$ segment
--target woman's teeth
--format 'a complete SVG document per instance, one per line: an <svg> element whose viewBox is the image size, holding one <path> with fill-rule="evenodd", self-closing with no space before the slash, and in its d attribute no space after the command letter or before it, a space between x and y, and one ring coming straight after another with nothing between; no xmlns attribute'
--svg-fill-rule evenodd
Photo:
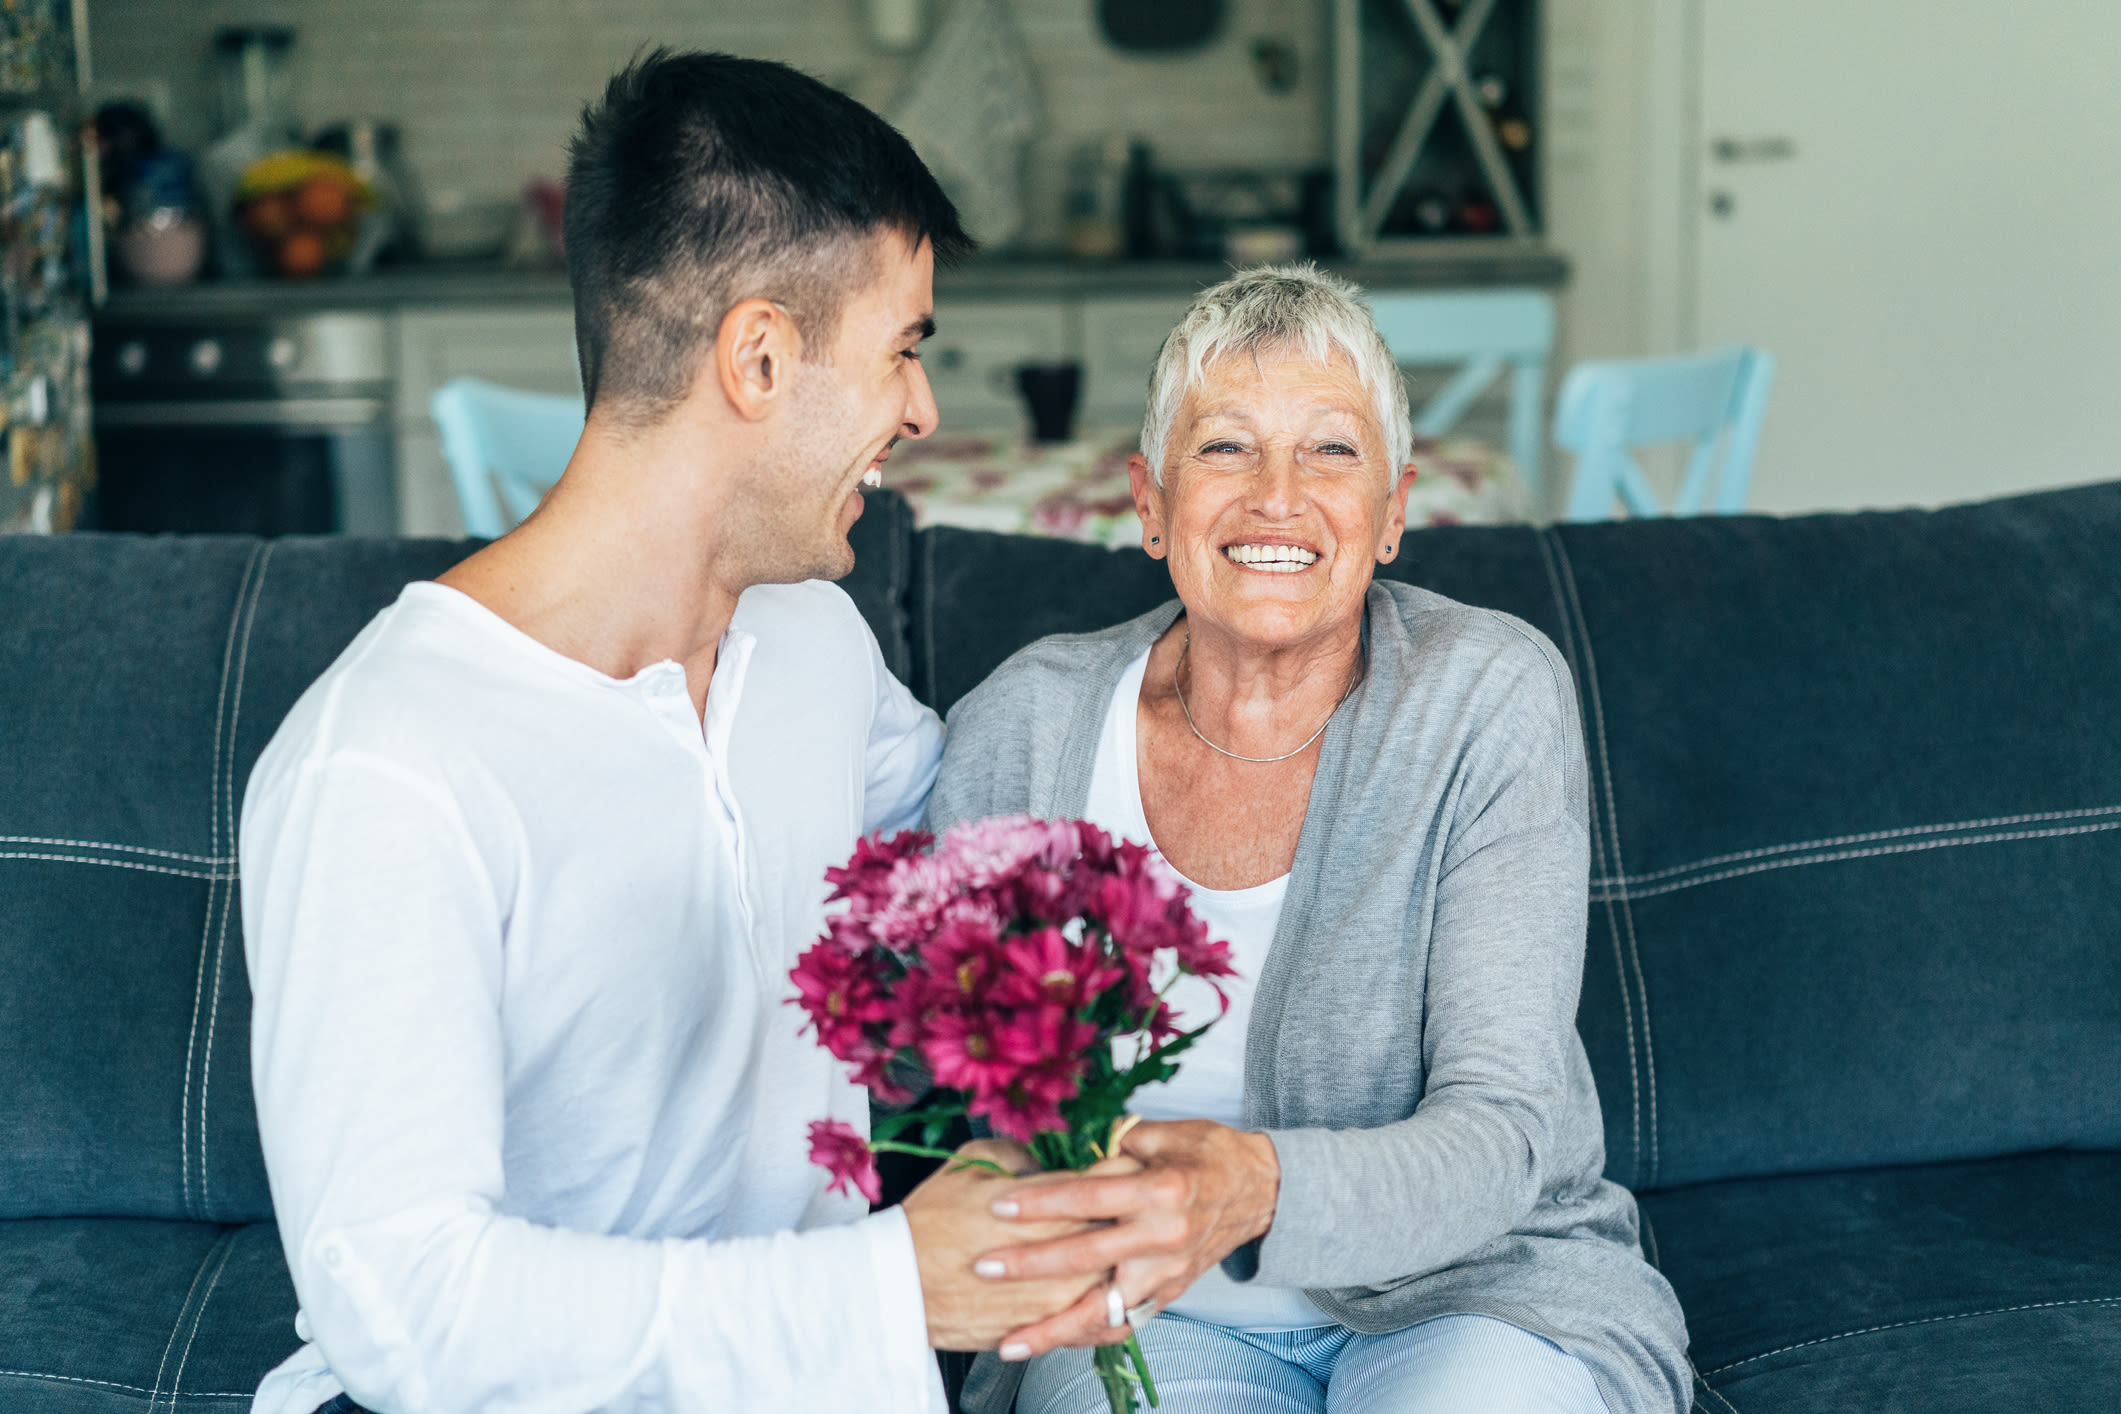
<svg viewBox="0 0 2121 1414"><path fill-rule="evenodd" d="M1314 552L1298 546L1274 544L1238 544L1224 547L1224 554L1233 561L1253 569L1275 573L1298 573L1317 561L1318 555Z"/></svg>
<svg viewBox="0 0 2121 1414"><path fill-rule="evenodd" d="M873 465L864 472L861 480L863 485L871 487L882 487L882 475L880 466Z"/></svg>

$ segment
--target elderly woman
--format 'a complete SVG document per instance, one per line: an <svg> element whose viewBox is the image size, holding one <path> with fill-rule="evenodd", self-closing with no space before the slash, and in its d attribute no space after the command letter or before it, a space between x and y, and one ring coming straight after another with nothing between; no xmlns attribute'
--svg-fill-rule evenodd
<svg viewBox="0 0 2121 1414"><path fill-rule="evenodd" d="M930 823L1012 812L1087 818L1162 853L1242 972L1224 1018L1185 1059L1177 1079L1136 1096L1142 1122L1124 1144L1142 1171L1018 1189L996 1207L1004 1216L1109 1220L1078 1236L988 1254L977 1269L996 1280L1111 1268L1110 1287L1006 1342L974 1370L966 1408L1003 1411L1020 1371L1019 1414L1098 1414L1106 1404L1084 1346L1126 1336L1106 1312L1129 1307L1168 1414L1192 1411L1684 1411L1691 1401L1683 1318L1669 1286L1641 1257L1633 1196L1604 1178L1600 1105L1574 1021L1584 958L1588 865L1585 765L1570 672L1549 642L1521 621L1402 584L1373 582L1373 567L1401 555L1411 438L1404 383L1352 286L1306 266L1246 271L1203 294L1163 347L1132 480L1148 554L1167 560L1179 600L1104 632L1048 638L1015 655L954 710ZM1185 1025L1215 1016L1218 1001L1205 985L1171 994Z"/></svg>

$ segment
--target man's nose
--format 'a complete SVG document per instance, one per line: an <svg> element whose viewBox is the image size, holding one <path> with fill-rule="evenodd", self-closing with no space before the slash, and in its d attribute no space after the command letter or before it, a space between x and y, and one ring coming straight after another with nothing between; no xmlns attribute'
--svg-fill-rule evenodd
<svg viewBox="0 0 2121 1414"><path fill-rule="evenodd" d="M903 423L903 436L913 439L923 438L933 433L939 425L940 415L925 368L922 364L916 361L911 364L912 373Z"/></svg>

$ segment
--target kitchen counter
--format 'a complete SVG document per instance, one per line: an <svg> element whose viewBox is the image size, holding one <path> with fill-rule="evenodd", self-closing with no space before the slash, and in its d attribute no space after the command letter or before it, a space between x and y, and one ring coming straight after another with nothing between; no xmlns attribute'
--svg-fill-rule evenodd
<svg viewBox="0 0 2121 1414"><path fill-rule="evenodd" d="M264 279L210 281L169 289L117 288L97 316L113 321L213 319L338 309L388 310L411 306L551 306L571 303L565 273L512 270L483 263L396 267L366 276L295 281ZM1186 295L1224 276L1229 268L1219 264L1172 261L1093 263L1003 258L981 259L936 275L938 299L977 299ZM1324 262L1360 285L1373 288L1560 287L1569 276L1566 259L1543 247L1473 240L1443 242L1418 257L1388 262Z"/></svg>

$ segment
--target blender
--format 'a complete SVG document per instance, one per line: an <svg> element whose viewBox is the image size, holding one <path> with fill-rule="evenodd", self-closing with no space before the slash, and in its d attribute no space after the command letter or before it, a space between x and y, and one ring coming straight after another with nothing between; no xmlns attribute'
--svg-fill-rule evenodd
<svg viewBox="0 0 2121 1414"><path fill-rule="evenodd" d="M215 33L213 44L220 102L221 135L204 149L199 173L213 223L216 257L223 275L257 274L256 260L233 222L233 204L243 171L259 158L300 144L289 105L288 62L296 31L284 26L225 26Z"/></svg>

